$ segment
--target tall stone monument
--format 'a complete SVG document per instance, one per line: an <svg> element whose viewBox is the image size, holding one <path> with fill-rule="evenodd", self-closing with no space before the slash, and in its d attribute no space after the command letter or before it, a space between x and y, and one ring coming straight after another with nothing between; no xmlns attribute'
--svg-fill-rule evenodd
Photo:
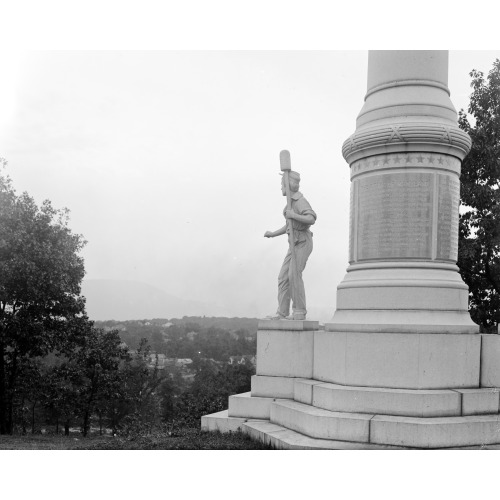
<svg viewBox="0 0 500 500"><path fill-rule="evenodd" d="M428 329L433 332L470 333L479 331L468 314L468 289L461 279L457 269L459 186L460 166L471 145L470 137L458 128L456 112L451 102L447 85L448 73L448 53L444 51L372 51L369 56L368 71L368 88L364 105L359 114L355 133L345 141L342 151L351 171L349 266L346 277L338 287L334 324L351 324L354 330L371 331L395 326L418 331Z"/></svg>
<svg viewBox="0 0 500 500"><path fill-rule="evenodd" d="M240 430L279 448L334 449L500 447L500 336L481 334L468 315L468 290L457 269L459 184L461 162L470 148L470 138L458 128L456 112L451 102L447 85L448 59L447 51L371 51L369 55L367 92L354 134L345 141L342 151L351 171L349 262L346 276L337 288L337 307L331 322L320 328L316 321L260 321L257 342L257 367L250 393L230 396L228 411L202 417L202 429Z"/></svg>

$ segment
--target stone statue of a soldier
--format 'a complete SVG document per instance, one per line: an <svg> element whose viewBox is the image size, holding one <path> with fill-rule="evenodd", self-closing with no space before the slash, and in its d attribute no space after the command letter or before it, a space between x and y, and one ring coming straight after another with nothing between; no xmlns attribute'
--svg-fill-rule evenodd
<svg viewBox="0 0 500 500"><path fill-rule="evenodd" d="M292 208L285 207L283 214L287 223L281 228L273 232L268 231L263 235L268 238L288 234L289 240L289 248L284 260L278 279L278 309L275 315L270 316L266 319L284 319L305 320L307 314L305 292L302 273L305 268L307 260L313 249L312 233L309 228L316 222L316 214L312 209L309 203L299 191L300 173L288 170L289 194ZM287 196L286 181L286 175L283 175L281 188L283 196ZM291 242L289 221L291 221L293 237ZM292 304L292 313L290 316L290 300Z"/></svg>

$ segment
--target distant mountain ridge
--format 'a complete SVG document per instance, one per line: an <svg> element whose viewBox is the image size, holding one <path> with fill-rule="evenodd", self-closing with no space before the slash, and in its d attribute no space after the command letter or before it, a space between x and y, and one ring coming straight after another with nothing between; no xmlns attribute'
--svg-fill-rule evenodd
<svg viewBox="0 0 500 500"><path fill-rule="evenodd" d="M201 302L191 301L179 298L161 289L143 282L137 281L98 279L88 279L82 281L82 295L86 297L86 309L91 320L128 320L165 317L167 318L189 316L215 315L216 311L208 304Z"/></svg>

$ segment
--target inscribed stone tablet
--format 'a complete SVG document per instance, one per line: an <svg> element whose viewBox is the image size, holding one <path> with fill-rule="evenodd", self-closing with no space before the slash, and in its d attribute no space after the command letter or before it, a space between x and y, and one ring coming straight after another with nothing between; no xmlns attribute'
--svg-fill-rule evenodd
<svg viewBox="0 0 500 500"><path fill-rule="evenodd" d="M438 174L438 213L437 236L437 258L456 262L458 257L458 230L459 208L459 196L460 186L459 179L455 176L443 174Z"/></svg>
<svg viewBox="0 0 500 500"><path fill-rule="evenodd" d="M358 260L403 258L431 258L432 222L433 177L432 173L410 172L391 173L369 176L355 180L358 184L358 241L357 248Z"/></svg>

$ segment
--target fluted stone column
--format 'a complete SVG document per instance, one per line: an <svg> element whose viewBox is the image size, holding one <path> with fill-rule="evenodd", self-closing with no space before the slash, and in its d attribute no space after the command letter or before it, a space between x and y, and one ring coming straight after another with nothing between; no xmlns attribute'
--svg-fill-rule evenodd
<svg viewBox="0 0 500 500"><path fill-rule="evenodd" d="M470 149L470 137L458 128L456 111L448 95L448 51L369 51L368 83L364 106L358 116L355 133L345 141L342 151L351 171L349 266L345 277L338 287L336 313L326 329L336 331L380 331L454 333L475 333L479 329L471 320L468 311L468 289L458 273L457 261L460 172L461 162Z"/></svg>

